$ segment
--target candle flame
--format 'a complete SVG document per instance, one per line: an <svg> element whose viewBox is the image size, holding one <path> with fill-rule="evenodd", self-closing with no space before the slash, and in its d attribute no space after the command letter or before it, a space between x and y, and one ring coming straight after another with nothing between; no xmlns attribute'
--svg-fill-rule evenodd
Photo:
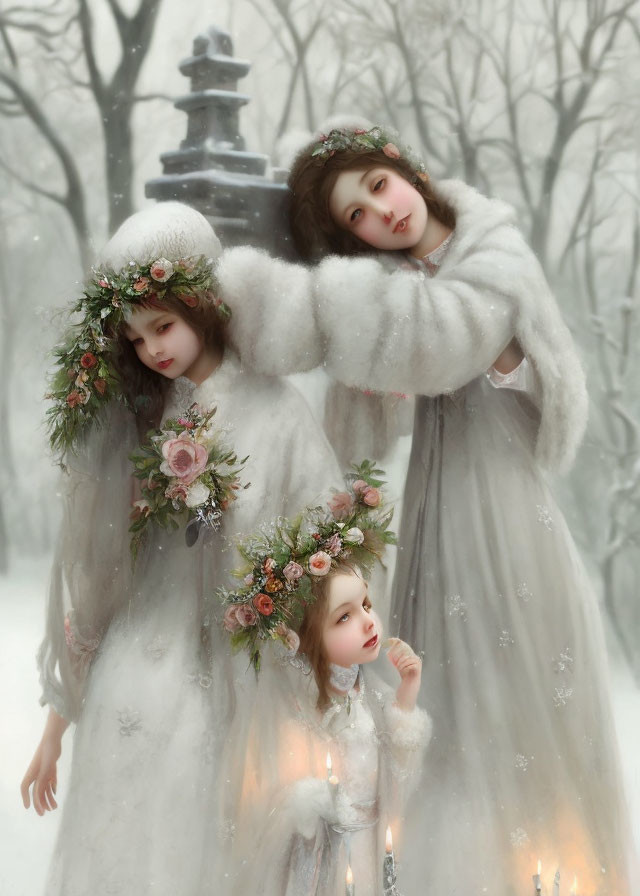
<svg viewBox="0 0 640 896"><path fill-rule="evenodd" d="M573 885L572 885L570 893L573 895L571 896L576 896L577 892L577 875L575 875L574 878Z"/></svg>
<svg viewBox="0 0 640 896"><path fill-rule="evenodd" d="M332 766L332 761L330 751L327 752L326 762L326 766L328 771L331 772Z"/></svg>
<svg viewBox="0 0 640 896"><path fill-rule="evenodd" d="M387 854L391 854L393 850L392 833L389 825L386 830L385 846Z"/></svg>
<svg viewBox="0 0 640 896"><path fill-rule="evenodd" d="M537 874L540 875L541 873L542 863L541 865L541 860L538 860L537 865Z"/></svg>
<svg viewBox="0 0 640 896"><path fill-rule="evenodd" d="M346 875L346 884L349 885L353 884L353 874L350 865L347 866Z"/></svg>

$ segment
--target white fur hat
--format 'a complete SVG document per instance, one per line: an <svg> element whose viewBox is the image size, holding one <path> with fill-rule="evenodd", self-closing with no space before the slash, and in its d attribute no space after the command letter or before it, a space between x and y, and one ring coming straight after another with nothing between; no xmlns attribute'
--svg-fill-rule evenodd
<svg viewBox="0 0 640 896"><path fill-rule="evenodd" d="M191 207L175 201L170 201L157 204L134 214L125 220L107 244L98 259L98 265L120 271L132 261L140 265L149 264L159 258L165 258L170 261L196 256L217 259L222 251L220 243L211 225L203 215Z"/></svg>

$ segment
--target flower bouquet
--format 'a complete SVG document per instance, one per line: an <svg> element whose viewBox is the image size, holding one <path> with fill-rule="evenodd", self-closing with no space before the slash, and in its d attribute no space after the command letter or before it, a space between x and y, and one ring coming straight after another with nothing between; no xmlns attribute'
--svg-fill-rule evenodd
<svg viewBox="0 0 640 896"><path fill-rule="evenodd" d="M235 650L246 649L257 672L260 666L260 641L277 638L295 653L299 643L296 631L303 617L306 604L314 599L312 584L313 578L326 575L332 566L348 559L367 573L386 545L395 542L395 534L388 529L394 510L384 506L380 487L384 483L377 477L382 473L369 461L365 461L346 476L348 490L334 493L327 506L307 509L294 520L280 519L237 545L247 565L233 574L242 581L235 590L218 589L217 595L225 607L223 623Z"/></svg>
<svg viewBox="0 0 640 896"><path fill-rule="evenodd" d="M238 461L236 454L223 445L209 426L216 409L203 413L195 403L183 416L165 421L161 430L148 433L149 441L129 456L134 465L133 475L141 481L141 499L134 502L130 526L132 555L134 562L148 525L152 521L169 530L176 529L186 521L185 539L189 546L196 543L201 527L218 530L223 513L236 498L236 493L241 487L238 477L247 459Z"/></svg>

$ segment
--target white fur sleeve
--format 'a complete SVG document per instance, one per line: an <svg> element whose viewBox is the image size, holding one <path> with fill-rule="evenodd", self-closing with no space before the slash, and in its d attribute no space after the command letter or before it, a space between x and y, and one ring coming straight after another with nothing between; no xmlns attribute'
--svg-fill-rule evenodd
<svg viewBox="0 0 640 896"><path fill-rule="evenodd" d="M282 812L289 817L292 828L308 840L314 835L319 821L326 821L331 825L337 824L347 826L354 823L357 815L350 803L343 788L338 784L333 792L328 781L317 778L304 778L290 785L286 792Z"/></svg>
<svg viewBox="0 0 640 896"><path fill-rule="evenodd" d="M245 364L257 371L271 375L283 375L312 369L322 363L323 355L322 337L314 315L313 302L312 271L301 264L291 264L272 258L265 252L249 247L239 247L225 251L219 260L216 270L222 296L231 309L232 317L229 326L230 339Z"/></svg>
<svg viewBox="0 0 640 896"><path fill-rule="evenodd" d="M473 246L431 278L419 271L397 270L389 272L378 259L329 258L320 265L317 275L318 319L326 340L325 363L331 376L350 385L365 389L433 395L454 391L487 371L515 334L519 307L519 291L527 278L525 245L513 227L498 228L501 240L493 234L480 246Z"/></svg>

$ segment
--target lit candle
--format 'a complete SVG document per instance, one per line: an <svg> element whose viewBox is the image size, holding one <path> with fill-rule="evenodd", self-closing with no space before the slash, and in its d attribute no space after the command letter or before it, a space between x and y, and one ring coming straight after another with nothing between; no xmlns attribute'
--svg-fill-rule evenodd
<svg viewBox="0 0 640 896"><path fill-rule="evenodd" d="M541 860L538 860L537 867L537 873L533 875L533 879L536 895L541 894L542 890L541 881Z"/></svg>
<svg viewBox="0 0 640 896"><path fill-rule="evenodd" d="M396 875L395 860L393 852L393 846L391 830L389 825L386 830L385 847L385 856L383 862L383 882L384 894L394 894L397 892L395 888L396 884Z"/></svg>
<svg viewBox="0 0 640 896"><path fill-rule="evenodd" d="M326 760L327 777L329 780L332 776L332 760L330 752L328 750Z"/></svg>
<svg viewBox="0 0 640 896"><path fill-rule="evenodd" d="M355 896L355 887L353 881L353 874L350 866L348 863L346 874L346 887L345 896Z"/></svg>
<svg viewBox="0 0 640 896"><path fill-rule="evenodd" d="M574 876L574 881L570 891L571 895L572 896L577 896L578 893L577 876L578 875Z"/></svg>
<svg viewBox="0 0 640 896"><path fill-rule="evenodd" d="M558 868L555 874L554 878L553 891L553 896L560 896L560 873Z"/></svg>

